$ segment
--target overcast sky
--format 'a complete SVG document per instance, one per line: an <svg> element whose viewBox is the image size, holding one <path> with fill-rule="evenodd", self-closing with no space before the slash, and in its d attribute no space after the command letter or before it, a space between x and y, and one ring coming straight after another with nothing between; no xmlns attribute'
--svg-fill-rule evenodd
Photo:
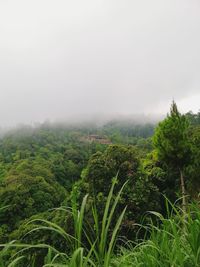
<svg viewBox="0 0 200 267"><path fill-rule="evenodd" d="M20 122L30 123L47 119L63 119L75 116L89 114L107 114L164 113L168 111L170 102L174 98L183 112L190 110L198 111L200 107L200 0L73 0L0 0L0 125L12 125Z"/></svg>

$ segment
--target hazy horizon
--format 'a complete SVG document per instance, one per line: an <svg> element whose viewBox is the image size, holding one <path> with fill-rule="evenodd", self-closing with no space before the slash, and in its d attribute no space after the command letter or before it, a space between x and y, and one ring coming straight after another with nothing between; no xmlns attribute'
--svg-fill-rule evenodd
<svg viewBox="0 0 200 267"><path fill-rule="evenodd" d="M173 98L176 102L181 112L191 111L196 112L200 110L200 51L200 2L196 0L143 0L139 1L127 0L105 0L65 1L43 0L28 1L1 0L0 6L0 127L22 124L31 124L48 120L53 121L63 121L79 119L125 117L135 114L143 114L150 117L165 115L169 110Z"/></svg>

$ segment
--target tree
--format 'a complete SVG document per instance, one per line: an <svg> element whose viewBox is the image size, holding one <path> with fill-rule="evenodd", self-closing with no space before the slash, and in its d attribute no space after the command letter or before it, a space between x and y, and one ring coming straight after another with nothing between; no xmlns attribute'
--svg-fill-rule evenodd
<svg viewBox="0 0 200 267"><path fill-rule="evenodd" d="M189 185L190 195L192 198L198 198L200 186L200 179L199 175L200 171L200 126L198 125L192 125L194 126L190 127L190 133L189 131L191 141L192 157L192 159L186 171L188 176L190 177L190 181Z"/></svg>
<svg viewBox="0 0 200 267"><path fill-rule="evenodd" d="M4 208L0 214L0 241L2 242L6 241L2 238L7 238L10 232L19 227L19 226L23 220L31 216L40 212L43 212L52 208L59 207L63 201L68 197L67 192L61 185L57 183L55 179L51 176L47 177L40 175L43 173L47 175L48 171L41 167L41 171L37 176L36 172L40 170L35 170L35 167L40 167L32 164L33 168L29 171L33 173L28 173L27 169L22 170L27 163L26 162L20 166L20 174L9 174L3 181L0 186L0 208ZM35 171L35 175L33 175Z"/></svg>
<svg viewBox="0 0 200 267"><path fill-rule="evenodd" d="M115 177L118 173L118 179L119 181L117 187L116 185L116 190L120 189L125 182L129 179L136 179L137 170L139 165L139 160L137 155L137 151L131 146L115 145L111 145L103 152L98 152L93 155L90 159L86 168L84 180L89 183L90 187L90 194L94 194L96 196L99 192L103 192L106 196L108 194L110 186L111 186L113 177Z"/></svg>
<svg viewBox="0 0 200 267"><path fill-rule="evenodd" d="M178 111L176 103L173 100L171 107L170 113L163 121L159 123L158 127L156 129L155 134L153 138L153 143L158 154L158 158L162 161L167 165L179 171L180 175L180 180L182 199L182 206L184 213L186 210L186 197L185 184L184 171L185 167L189 164L191 156L191 149L189 137L188 133L189 127L189 123L185 115L183 115Z"/></svg>
<svg viewBox="0 0 200 267"><path fill-rule="evenodd" d="M116 145L111 145L103 152L97 152L91 157L86 168L82 171L82 181L75 184L73 194L77 197L79 202L81 202L84 195L88 193L89 195L90 203L94 202L98 209L99 213L103 212L103 208L105 205L108 193L114 177L117 175L117 183L113 195L113 199L115 198L117 193L125 182L128 182L124 189L119 201L119 204L117 210L117 214L121 213L125 206L127 206L127 210L121 233L124 236L135 237L136 232L136 228L135 222L139 222L146 211L151 210L160 211L159 193L158 189L144 172L141 166L141 160L139 157L139 151L132 146ZM113 222L116 222L118 214ZM92 217L89 214L88 218ZM88 210L92 210L89 207Z"/></svg>

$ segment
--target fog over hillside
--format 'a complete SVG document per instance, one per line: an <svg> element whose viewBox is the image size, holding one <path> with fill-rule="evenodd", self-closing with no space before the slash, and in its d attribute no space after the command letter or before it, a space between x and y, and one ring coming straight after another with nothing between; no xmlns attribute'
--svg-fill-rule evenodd
<svg viewBox="0 0 200 267"><path fill-rule="evenodd" d="M200 0L143 0L139 1L127 0L104 0L100 1L92 0L59 1L47 0L40 1L10 0L1 0L0 6L0 126L14 126L20 123L31 124L47 120L54 121L66 121L72 119L88 119L123 116L134 114L166 114L174 97L181 111L185 112L189 110L198 111L200 100L200 55L199 51L200 43Z"/></svg>

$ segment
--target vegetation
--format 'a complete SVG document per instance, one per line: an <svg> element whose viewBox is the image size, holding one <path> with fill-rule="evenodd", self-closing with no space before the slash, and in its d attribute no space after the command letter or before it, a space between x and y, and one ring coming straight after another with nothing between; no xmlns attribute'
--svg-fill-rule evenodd
<svg viewBox="0 0 200 267"><path fill-rule="evenodd" d="M22 128L9 132L0 139L0 266L34 267L47 266L102 266L106 267L110 266L200 266L200 213L199 209L200 167L200 125L199 114L188 113L184 115L179 112L174 101L171 107L170 114L156 126L152 124L145 124L141 125L131 122L113 121L101 126L90 125L86 126L42 125L37 128Z"/></svg>
<svg viewBox="0 0 200 267"><path fill-rule="evenodd" d="M191 156L191 147L189 137L189 123L185 116L180 114L178 110L175 102L173 102L171 108L170 113L165 120L162 121L157 128L153 139L154 143L158 156L158 158L172 168L180 172L180 179L182 198L182 207L184 212L186 212L186 197L184 175L184 171L185 167L189 164Z"/></svg>
<svg viewBox="0 0 200 267"><path fill-rule="evenodd" d="M159 221L160 222L156 225L152 222L148 225L145 228L147 232L148 239L140 240L135 244L130 244L128 249L122 249L118 258L114 260L115 266L125 267L128 266L141 266L158 267L162 266L166 267L171 266L181 267L192 266L196 267L200 265L200 211L198 205L190 205L188 208L188 215L186 223L182 210L173 205L170 205L171 213L165 218L159 213L152 212ZM183 229L183 223L185 226Z"/></svg>

